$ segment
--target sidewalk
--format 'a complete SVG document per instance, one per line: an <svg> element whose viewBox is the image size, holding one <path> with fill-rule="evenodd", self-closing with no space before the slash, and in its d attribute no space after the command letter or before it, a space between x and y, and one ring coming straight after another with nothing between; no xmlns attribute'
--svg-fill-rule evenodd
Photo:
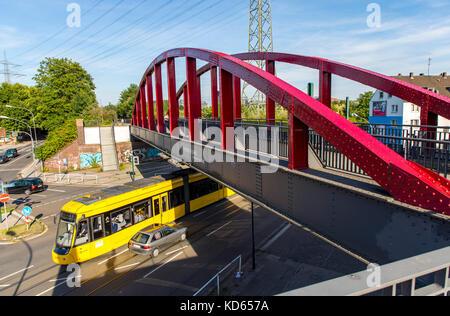
<svg viewBox="0 0 450 316"><path fill-rule="evenodd" d="M111 185L122 184L127 182L131 182L131 178L129 174L127 174L128 170L122 171L113 171L99 172L91 171L93 172L86 171L72 172L65 174L63 173L59 174L49 173L41 174L40 177L44 182L46 184L62 184L66 185L75 184L98 185ZM136 180L141 179L142 177L137 170Z"/></svg>

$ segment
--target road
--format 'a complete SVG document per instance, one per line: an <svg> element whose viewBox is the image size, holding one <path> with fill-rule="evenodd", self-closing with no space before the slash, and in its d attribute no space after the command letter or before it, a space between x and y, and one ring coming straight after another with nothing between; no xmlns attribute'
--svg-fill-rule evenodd
<svg viewBox="0 0 450 316"><path fill-rule="evenodd" d="M33 162L33 157L31 151L31 146L26 146L18 149L20 156L4 164L0 164L0 181L8 182L17 179L17 174L24 168ZM0 153L2 154L7 150L1 147L0 148Z"/></svg>
<svg viewBox="0 0 450 316"><path fill-rule="evenodd" d="M61 206L74 197L93 191L99 187L83 187L73 186L61 187L51 186L48 191L32 196L29 202L33 203L33 215L39 215L49 227L49 231L40 238L10 246L0 246L0 295L52 296L71 295L79 296L92 295L146 295L150 296L171 295L191 296L206 282L233 259L242 254L245 262L251 259L251 215L249 202L238 196L234 196L181 219L179 223L188 228L189 233L188 240L176 245L162 253L155 260L149 257L132 255L125 247L81 265L81 288L71 288L67 286L67 279L71 272L52 263L50 254L56 232L55 217ZM294 238L306 239L296 231L286 228L287 222L265 209L255 208L255 214L257 250L267 252L279 252L284 249L292 253L304 253L303 247L318 248L323 247L318 240L300 243L292 242ZM333 259L327 260L333 268L343 275L350 272L361 270L361 265L352 258L345 257L345 263L336 268L332 263ZM335 249L329 250L330 245L325 251L325 257ZM284 238L282 247L277 243ZM25 197L15 197L19 201Z"/></svg>

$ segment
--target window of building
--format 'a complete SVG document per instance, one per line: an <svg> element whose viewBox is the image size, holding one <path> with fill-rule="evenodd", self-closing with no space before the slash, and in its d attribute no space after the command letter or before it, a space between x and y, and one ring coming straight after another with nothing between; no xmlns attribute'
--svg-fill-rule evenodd
<svg viewBox="0 0 450 316"><path fill-rule="evenodd" d="M397 105L392 105L392 113L397 113L399 109L399 106Z"/></svg>
<svg viewBox="0 0 450 316"><path fill-rule="evenodd" d="M388 98L392 98L393 97L392 94L388 94Z"/></svg>
<svg viewBox="0 0 450 316"><path fill-rule="evenodd" d="M412 107L412 112L419 112L420 111L420 107L414 104L413 103L411 109Z"/></svg>
<svg viewBox="0 0 450 316"><path fill-rule="evenodd" d="M384 97L384 92L380 91L380 99L383 99Z"/></svg>
<svg viewBox="0 0 450 316"><path fill-rule="evenodd" d="M418 124L419 126L419 120L411 120L411 125L417 126Z"/></svg>
<svg viewBox="0 0 450 316"><path fill-rule="evenodd" d="M391 125L398 125L398 121L396 120L391 120Z"/></svg>
<svg viewBox="0 0 450 316"><path fill-rule="evenodd" d="M446 87L446 89L449 93L450 91L450 87Z"/></svg>

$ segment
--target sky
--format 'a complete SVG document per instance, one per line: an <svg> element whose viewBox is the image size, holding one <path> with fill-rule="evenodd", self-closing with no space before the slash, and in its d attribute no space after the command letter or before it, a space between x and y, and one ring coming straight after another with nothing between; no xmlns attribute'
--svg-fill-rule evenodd
<svg viewBox="0 0 450 316"><path fill-rule="evenodd" d="M94 78L97 97L101 105L116 104L121 91L133 83L138 84L148 65L160 54L169 49L180 47L191 47L204 48L231 54L248 51L249 12L250 0L17 0L0 0L0 60L5 50L9 62L20 65L11 70L26 76L12 78L13 82L34 86L33 77L44 57L66 57L80 63ZM274 51L326 58L390 75L428 72L428 64L431 57L430 74L450 73L450 0L398 0L394 1L330 0L303 1L298 0L271 0ZM318 95L318 73L310 69L284 64L277 64L277 76L305 92L308 82L314 82ZM332 91L333 97L343 99L349 95L353 100L361 93L374 89L334 76ZM77 4L81 10L79 27L67 22L73 11L67 11L71 4ZM177 84L181 85L185 79L184 60L176 60ZM207 74L202 80L202 97L206 102L210 96Z"/></svg>

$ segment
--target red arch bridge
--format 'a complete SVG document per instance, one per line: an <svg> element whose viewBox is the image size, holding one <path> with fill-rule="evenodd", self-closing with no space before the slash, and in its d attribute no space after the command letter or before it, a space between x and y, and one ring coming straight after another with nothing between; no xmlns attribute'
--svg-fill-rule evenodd
<svg viewBox="0 0 450 316"><path fill-rule="evenodd" d="M303 225L360 254L381 262L401 259L448 246L450 239L450 183L446 178L412 161L408 161L381 142L331 109L331 94L332 76L336 75L386 92L421 107L421 119L425 126L437 125L437 115L450 119L450 99L427 90L378 73L321 58L279 53L249 53L230 55L203 49L181 48L165 52L153 61L144 74L137 94L132 123L132 135L172 156L177 147L177 159L240 193L251 201L259 204L299 225ZM241 79L267 95L265 131L256 131L257 138L269 140L268 145L248 148L245 138L249 131L242 131L244 138L236 139L235 127L259 127L255 123L241 118ZM374 181L363 180L323 169L310 145L311 130ZM298 65L319 70L319 100L317 100L275 76L275 63ZM212 120L202 122L201 93L201 75L211 73ZM186 81L180 88L176 86L175 58L184 58L186 66ZM167 68L168 99L169 103L168 119L164 116L162 68L164 64ZM286 124L275 119L275 103L288 110L289 118ZM266 71L249 64L247 60L261 60L266 62ZM221 159L209 160L198 156L208 150ZM184 100L184 118L180 118L180 97ZM211 137L205 127L214 127L217 132ZM282 150L273 151L277 144L284 141L285 145ZM261 172L274 166L274 160L278 164L274 172ZM206 62L205 66L197 68L197 61ZM433 127L424 127L424 132L433 132ZM281 128L284 137L279 137Z"/></svg>

